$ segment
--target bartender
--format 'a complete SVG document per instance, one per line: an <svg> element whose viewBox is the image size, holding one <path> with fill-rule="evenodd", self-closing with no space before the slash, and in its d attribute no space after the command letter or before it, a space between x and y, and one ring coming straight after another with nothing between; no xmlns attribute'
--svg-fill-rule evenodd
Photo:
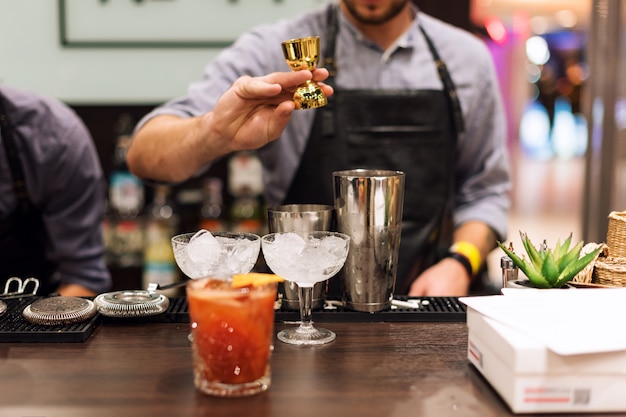
<svg viewBox="0 0 626 417"><path fill-rule="evenodd" d="M210 162L240 149L256 149L264 167L265 193L267 204L296 203L332 203L332 171L356 168L403 170L407 176L396 294L423 295L466 295L471 287L477 292L485 290L480 276L487 255L506 234L510 184L504 116L491 57L480 39L423 13L409 0L343 0L318 8L293 19L260 26L241 36L232 47L225 49L207 66L203 79L191 85L186 96L171 101L153 111L140 122L128 154L129 167L138 175L151 180L182 181L205 169ZM321 61L326 69L288 73L280 46L281 41L320 34L322 46ZM296 85L312 78L323 83L329 104L323 108L295 111L291 96Z"/></svg>
<svg viewBox="0 0 626 417"><path fill-rule="evenodd" d="M102 226L105 190L104 177L92 138L83 123L73 111L59 101L27 91L0 84L0 197L0 292L4 292L6 281L13 277L20 279L16 283L25 283L28 278L39 280L38 295L47 295L53 293L68 296L92 296L110 289L111 278L105 263ZM11 284L8 291L19 291L18 285ZM25 289L30 292L36 287L28 283Z"/></svg>

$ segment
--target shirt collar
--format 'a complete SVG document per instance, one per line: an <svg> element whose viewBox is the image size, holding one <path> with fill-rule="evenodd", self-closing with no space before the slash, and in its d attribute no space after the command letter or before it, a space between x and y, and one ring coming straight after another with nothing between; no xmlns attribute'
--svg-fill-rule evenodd
<svg viewBox="0 0 626 417"><path fill-rule="evenodd" d="M418 44L417 40L419 37L419 8L413 4L411 6L414 17L412 23L406 31L385 51L385 55L390 55L399 48L415 48ZM361 31L353 25L341 10L339 12L339 22L341 27L344 27L351 32L357 41L366 44L371 47L380 48L363 35Z"/></svg>

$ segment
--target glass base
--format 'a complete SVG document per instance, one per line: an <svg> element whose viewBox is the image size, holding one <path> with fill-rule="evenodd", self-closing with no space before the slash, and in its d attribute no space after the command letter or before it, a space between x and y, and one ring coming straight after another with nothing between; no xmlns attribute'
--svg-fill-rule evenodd
<svg viewBox="0 0 626 417"><path fill-rule="evenodd" d="M288 344L299 345L320 345L332 342L336 337L335 333L327 329L314 327L304 328L300 326L300 327L283 330L277 333L277 337L280 341Z"/></svg>
<svg viewBox="0 0 626 417"><path fill-rule="evenodd" d="M271 377L268 365L265 375L254 381L238 384L229 384L216 381L207 381L204 376L204 373L199 371L194 371L194 386L200 391L211 396L226 397L241 397L254 395L268 390L271 382Z"/></svg>

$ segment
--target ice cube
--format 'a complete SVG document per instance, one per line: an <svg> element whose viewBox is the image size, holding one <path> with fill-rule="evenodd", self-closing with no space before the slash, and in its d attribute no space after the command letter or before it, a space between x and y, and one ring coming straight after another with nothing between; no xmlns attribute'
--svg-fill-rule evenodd
<svg viewBox="0 0 626 417"><path fill-rule="evenodd" d="M286 256L299 254L303 251L306 246L305 240L298 234L294 232L289 232L287 233L277 234L274 241L276 250L282 252Z"/></svg>
<svg viewBox="0 0 626 417"><path fill-rule="evenodd" d="M320 248L328 253L329 253L338 258L342 258L345 253L346 244L345 240L337 236L333 236L331 235L321 240L320 244Z"/></svg>
<svg viewBox="0 0 626 417"><path fill-rule="evenodd" d="M205 264L206 263L213 263L215 258L219 257L220 249L220 245L216 238L209 232L205 230L200 230L193 236L191 238L187 247L187 254L190 260L193 262Z"/></svg>
<svg viewBox="0 0 626 417"><path fill-rule="evenodd" d="M260 240L254 241L244 238L236 238L218 237L218 240L223 247L224 261L230 274L245 273L249 272L255 264L258 257L260 246Z"/></svg>
<svg viewBox="0 0 626 417"><path fill-rule="evenodd" d="M231 269L236 273L245 273L252 269L258 258L259 250L258 245L252 244L248 244L244 245L240 245L233 248L228 260Z"/></svg>

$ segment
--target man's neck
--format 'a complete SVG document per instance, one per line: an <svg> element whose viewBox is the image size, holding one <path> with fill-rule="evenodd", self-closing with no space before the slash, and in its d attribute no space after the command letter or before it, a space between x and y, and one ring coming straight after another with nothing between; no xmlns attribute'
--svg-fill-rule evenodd
<svg viewBox="0 0 626 417"><path fill-rule="evenodd" d="M395 42L410 26L415 18L415 14L409 1L406 6L397 16L382 24L365 24L358 21L354 18L341 2L341 9L345 16L354 26L362 32L362 34L385 50L395 43Z"/></svg>

